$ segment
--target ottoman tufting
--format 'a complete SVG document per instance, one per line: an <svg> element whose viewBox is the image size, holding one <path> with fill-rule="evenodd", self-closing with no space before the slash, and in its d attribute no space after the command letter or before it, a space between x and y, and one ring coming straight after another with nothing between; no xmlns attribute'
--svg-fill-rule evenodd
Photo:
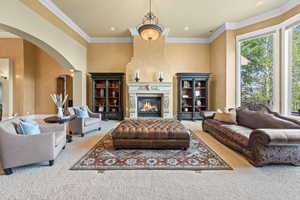
<svg viewBox="0 0 300 200"><path fill-rule="evenodd" d="M164 120L142 119L138 119L134 120L126 120L122 121L118 127L113 130L112 134L113 144L115 149L187 149L189 146L190 138L189 131L179 122L175 120Z"/></svg>

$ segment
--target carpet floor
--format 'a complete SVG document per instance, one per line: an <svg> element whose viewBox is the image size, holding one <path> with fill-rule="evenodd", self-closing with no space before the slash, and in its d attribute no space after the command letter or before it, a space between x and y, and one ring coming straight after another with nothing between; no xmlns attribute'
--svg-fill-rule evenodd
<svg viewBox="0 0 300 200"><path fill-rule="evenodd" d="M207 134L202 132L200 123L190 122L182 122L188 127L199 133L201 139L223 158L235 170L217 170L196 172L192 171L174 170L126 170L106 171L103 173L96 171L79 171L69 170L71 166L75 163L93 147L106 132L118 124L113 121L103 122L103 128L101 132L92 133L83 138L75 136L73 142L67 146L66 150L62 152L56 161L53 167L38 165L29 166L16 169L14 174L10 176L0 176L0 200L61 200L65 199L72 200L150 200L209 200L252 200L256 199L263 200L294 200L299 199L300 193L300 167L289 166L285 165L270 166L259 168L254 168L241 156L219 143Z"/></svg>

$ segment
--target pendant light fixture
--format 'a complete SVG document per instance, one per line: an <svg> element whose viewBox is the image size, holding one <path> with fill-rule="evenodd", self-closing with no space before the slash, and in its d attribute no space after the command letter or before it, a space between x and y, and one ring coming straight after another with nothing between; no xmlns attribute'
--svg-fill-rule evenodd
<svg viewBox="0 0 300 200"><path fill-rule="evenodd" d="M163 29L159 26L158 19L153 13L151 9L152 5L152 0L149 0L149 5L150 9L148 13L145 15L143 21L141 25L137 27L139 34L144 40L156 40L161 36Z"/></svg>

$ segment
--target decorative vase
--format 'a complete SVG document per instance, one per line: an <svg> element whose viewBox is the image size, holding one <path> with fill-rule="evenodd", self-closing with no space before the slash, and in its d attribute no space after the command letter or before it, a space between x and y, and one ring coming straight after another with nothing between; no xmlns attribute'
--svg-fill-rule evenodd
<svg viewBox="0 0 300 200"><path fill-rule="evenodd" d="M61 107L56 108L58 109L58 111L57 115L59 118L63 118L64 114L63 113L63 108Z"/></svg>

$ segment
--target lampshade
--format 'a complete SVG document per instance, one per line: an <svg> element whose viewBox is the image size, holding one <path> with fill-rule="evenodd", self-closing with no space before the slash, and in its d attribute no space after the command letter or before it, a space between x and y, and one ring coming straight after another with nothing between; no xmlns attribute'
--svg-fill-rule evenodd
<svg viewBox="0 0 300 200"><path fill-rule="evenodd" d="M147 24L140 26L138 29L138 31L141 37L145 40L157 40L160 36L162 32L162 29L158 26L154 24Z"/></svg>

